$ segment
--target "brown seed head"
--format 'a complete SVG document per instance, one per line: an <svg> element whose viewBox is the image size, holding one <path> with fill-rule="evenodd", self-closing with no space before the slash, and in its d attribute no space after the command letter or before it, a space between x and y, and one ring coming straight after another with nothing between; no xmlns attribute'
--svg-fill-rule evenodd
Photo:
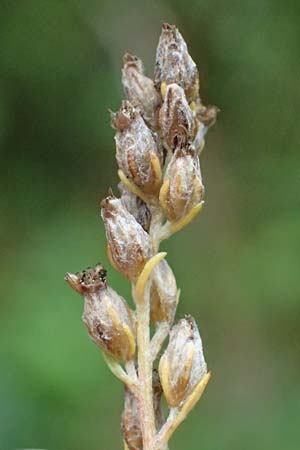
<svg viewBox="0 0 300 450"><path fill-rule="evenodd" d="M163 24L162 31L159 41L156 54L156 62L155 66L154 79L156 87L160 89L161 83L165 82L167 84L176 83L183 88L189 101L190 101L198 97L199 85L199 80L198 71L196 65L188 52L187 46L182 36L174 25Z"/></svg>
<svg viewBox="0 0 300 450"><path fill-rule="evenodd" d="M159 122L161 130L161 134L167 147L173 152L178 148L183 148L192 143L195 135L195 120L191 109L188 103L183 89L177 84L174 83L167 86L166 93L162 107L159 114Z"/></svg>
<svg viewBox="0 0 300 450"><path fill-rule="evenodd" d="M175 221L183 217L195 206L202 201L204 194L204 187L202 183L199 160L195 149L191 148L185 150L177 149L173 155L166 171L163 184L160 193L160 201L164 214L169 221Z"/></svg>
<svg viewBox="0 0 300 450"><path fill-rule="evenodd" d="M127 361L133 358L135 350L135 323L132 311L128 307L124 299L115 292L112 288L107 285L106 271L101 264L97 264L95 267L86 269L76 274L68 273L65 278L72 288L81 294L84 298L84 312L82 318L90 336L95 343L102 349L116 358L123 361Z"/></svg>
<svg viewBox="0 0 300 450"><path fill-rule="evenodd" d="M131 280L135 280L140 273L148 259L152 256L152 249L149 236L142 227L136 220L133 215L128 212L121 200L113 197L107 197L102 203L102 208L101 213L104 224L111 257L114 265L121 273Z"/></svg>
<svg viewBox="0 0 300 450"><path fill-rule="evenodd" d="M116 157L118 165L125 175L129 178L144 192L148 194L156 193L159 188L161 182L160 177L160 167L162 163L162 154L149 128L148 128L139 112L129 101L123 101L122 105L119 111L112 114L112 124L117 130L115 137L116 147Z"/></svg>
<svg viewBox="0 0 300 450"><path fill-rule="evenodd" d="M135 324L133 315L131 311L123 298L108 285L95 293L88 294L84 296L85 300L84 311L82 318L90 336L97 345L106 352L110 354L115 358L122 361L129 361L134 357L135 349Z"/></svg>
<svg viewBox="0 0 300 450"><path fill-rule="evenodd" d="M160 97L155 88L152 80L144 75L144 71L142 61L135 56L126 53L123 58L122 81L125 93L127 97L134 105L138 107L146 123L152 128L156 129L156 111L161 101Z"/></svg>
<svg viewBox="0 0 300 450"><path fill-rule="evenodd" d="M203 353L202 343L197 326L194 320L190 315L185 318L180 320L171 330L169 344L162 357L159 364L159 369L160 377L164 393L168 404L173 407L178 406L193 390L207 372L207 368Z"/></svg>

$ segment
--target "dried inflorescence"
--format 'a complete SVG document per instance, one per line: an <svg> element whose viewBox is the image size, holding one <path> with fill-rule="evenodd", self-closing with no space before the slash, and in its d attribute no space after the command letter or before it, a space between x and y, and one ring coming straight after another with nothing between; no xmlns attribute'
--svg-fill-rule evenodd
<svg viewBox="0 0 300 450"><path fill-rule="evenodd" d="M123 60L122 82L127 99L123 101L119 110L111 115L111 122L115 131L116 159L118 167L120 199L111 193L101 202L101 214L106 231L108 256L113 267L131 281L135 312L130 308L124 298L108 285L106 271L100 263L77 274L67 273L66 279L72 288L84 297L83 321L91 338L104 353L106 361L112 371L125 385L125 400L122 418L122 432L126 450L166 450L170 437L199 399L209 379L200 336L195 320L189 315L173 325L179 297L179 292L173 271L164 258L166 253L158 253L160 242L188 224L202 208L204 193L199 157L204 145L204 138L209 128L215 123L218 110L215 106L203 106L199 93L199 74L195 63L189 54L186 43L175 26L164 23L156 54L154 81L145 75L142 60L126 53ZM169 335L169 342L158 363L159 371L153 369L154 361L159 355L165 340ZM169 416L165 421L160 403L163 394L170 411ZM151 326L155 329L151 337Z"/></svg>

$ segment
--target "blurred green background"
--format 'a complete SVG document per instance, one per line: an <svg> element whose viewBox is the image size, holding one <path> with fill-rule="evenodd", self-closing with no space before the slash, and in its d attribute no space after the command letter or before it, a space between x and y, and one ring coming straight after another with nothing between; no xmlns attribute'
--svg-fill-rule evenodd
<svg viewBox="0 0 300 450"><path fill-rule="evenodd" d="M117 180L113 137L107 108L118 109L122 96L120 70L122 54L129 50L143 58L148 74L152 74L156 46L162 21L176 23L189 45L190 51L200 70L202 99L221 107L219 121L209 134L202 158L202 171L207 193L205 210L193 224L163 245L183 291L177 317L189 312L196 317L203 338L207 359L213 378L202 400L172 440L171 449L245 450L250 449L295 450L299 448L299 419L300 227L299 84L300 2L271 0L110 1L2 0L0 8L0 97L1 199L0 406L0 450L23 447L74 450L121 449L119 418L122 408L122 388L109 372L96 348L88 338L81 322L82 301L62 280L66 271L76 271L100 261L108 266L103 228L99 213L99 200L106 195L108 186L116 187ZM110 283L128 299L130 293L129 284L110 267Z"/></svg>

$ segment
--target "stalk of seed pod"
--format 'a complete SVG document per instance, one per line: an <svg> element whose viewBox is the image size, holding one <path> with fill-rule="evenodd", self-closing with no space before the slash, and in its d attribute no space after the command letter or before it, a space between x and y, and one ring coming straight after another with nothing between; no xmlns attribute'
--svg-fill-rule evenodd
<svg viewBox="0 0 300 450"><path fill-rule="evenodd" d="M114 267L124 275L131 280L135 280L140 273L148 259L152 256L152 251L150 237L136 220L133 215L128 212L120 199L111 196L103 200L101 213L105 228L108 245L108 253Z"/></svg>
<svg viewBox="0 0 300 450"><path fill-rule="evenodd" d="M164 322L173 323L177 305L177 287L175 278L172 270L166 260L162 260L153 271L151 291L151 321L155 323Z"/></svg>
<svg viewBox="0 0 300 450"><path fill-rule="evenodd" d="M153 129L157 129L156 112L161 102L161 98L156 89L152 80L144 75L144 71L142 61L138 58L128 53L126 53L123 58L122 82L126 96L135 106L139 107L141 113L146 123Z"/></svg>
<svg viewBox="0 0 300 450"><path fill-rule="evenodd" d="M124 409L122 415L121 425L123 437L127 445L129 450L143 450L143 442L139 411L139 404L138 400L131 390L125 387ZM162 425L164 420L161 404L162 388L157 370L154 370L152 378L153 388L153 406L154 410L156 427L159 429Z"/></svg>
<svg viewBox="0 0 300 450"><path fill-rule="evenodd" d="M163 184L159 196L162 209L166 218L170 221L175 221L185 216L191 209L202 201L204 194L204 187L202 183L199 160L196 150L191 147L186 150L182 149L177 149L173 155L166 171Z"/></svg>
<svg viewBox="0 0 300 450"><path fill-rule="evenodd" d="M112 124L117 130L115 137L116 147L116 157L118 165L125 175L130 179L146 194L156 194L161 184L161 167L163 155L160 151L150 130L145 123L137 108L136 108L128 101L123 101L120 109L117 113L112 113Z"/></svg>
<svg viewBox="0 0 300 450"><path fill-rule="evenodd" d="M167 148L173 152L178 148L184 148L193 142L195 135L195 119L192 111L188 103L183 89L177 84L174 83L167 86L164 101L159 114L159 122L161 131L161 135Z"/></svg>
<svg viewBox="0 0 300 450"><path fill-rule="evenodd" d="M106 281L106 272L101 265L97 265L93 268L89 268L79 273L75 274L67 273L66 279L72 288L83 295L84 299L84 310L82 318L89 334L93 341L103 350L115 358L124 362L132 360L135 352L135 324L133 314L123 298L108 285Z"/></svg>
<svg viewBox="0 0 300 450"><path fill-rule="evenodd" d="M162 83L170 84L172 83L176 83L182 87L186 94L188 101L191 101L198 97L199 87L199 77L197 68L195 63L189 54L186 43L176 27L165 23L162 28L162 32L159 41L156 53L156 60L154 76L154 81L157 88L160 89Z"/></svg>
<svg viewBox="0 0 300 450"><path fill-rule="evenodd" d="M169 344L162 357L159 364L159 369L160 377L165 397L169 406L174 407L178 406L193 390L207 372L207 368L203 353L202 343L197 326L194 320L190 315L185 318L180 320L171 330Z"/></svg>
<svg viewBox="0 0 300 450"><path fill-rule="evenodd" d="M127 189L125 185L121 181L118 185L118 188L121 194L121 200L128 212L134 216L137 222L141 225L144 230L148 232L150 227L151 219L151 212L148 206L144 201Z"/></svg>

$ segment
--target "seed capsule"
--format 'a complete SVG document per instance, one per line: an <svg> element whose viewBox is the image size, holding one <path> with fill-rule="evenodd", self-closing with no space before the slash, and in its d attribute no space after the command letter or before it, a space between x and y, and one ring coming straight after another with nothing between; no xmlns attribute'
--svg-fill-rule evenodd
<svg viewBox="0 0 300 450"><path fill-rule="evenodd" d="M162 155L149 128L146 125L138 110L128 101L123 101L122 105L119 111L112 114L112 124L117 130L115 137L116 147L116 157L119 167L124 173L129 178L144 192L148 194L152 194L157 193L161 183L161 171Z"/></svg>
<svg viewBox="0 0 300 450"><path fill-rule="evenodd" d="M180 320L172 329L170 333L170 338L168 346L160 360L159 367L159 373L165 397L169 406L174 407L178 406L193 390L207 372L207 368L203 353L202 343L197 326L194 320L190 315L185 318Z"/></svg>
<svg viewBox="0 0 300 450"><path fill-rule="evenodd" d="M139 416L139 405L137 400L133 393L129 389L125 387L125 392L124 409L123 411L121 425L123 437L128 447L128 450L143 450L143 442L142 433Z"/></svg>
<svg viewBox="0 0 300 450"><path fill-rule="evenodd" d="M167 147L173 152L178 148L184 148L193 141L195 134L195 120L191 109L188 104L183 88L174 83L167 86L163 105L159 114L159 120L162 136Z"/></svg>
<svg viewBox="0 0 300 450"><path fill-rule="evenodd" d="M202 201L204 194L204 188L202 181L200 169L200 165L196 150L191 147L186 151L182 149L177 149L173 155L165 174L164 180L159 197L160 201L165 217L170 221L175 221L183 217L195 206Z"/></svg>
<svg viewBox="0 0 300 450"><path fill-rule="evenodd" d="M127 97L133 104L139 108L146 123L152 128L156 129L156 112L161 100L152 80L144 75L144 71L142 61L135 56L126 53L123 58L122 81L125 93Z"/></svg>
<svg viewBox="0 0 300 450"><path fill-rule="evenodd" d="M146 203L141 199L127 189L123 183L119 183L118 188L121 194L121 200L123 204L129 213L132 214L145 231L149 231L151 220L151 212Z"/></svg>
<svg viewBox="0 0 300 450"><path fill-rule="evenodd" d="M137 399L129 389L125 387L125 398L121 424L123 437L127 445L129 450L143 450L143 442L139 416L139 405ZM162 389L159 378L158 372L154 369L153 374L153 403L156 426L159 430L163 423L163 416L161 406Z"/></svg>
<svg viewBox="0 0 300 450"><path fill-rule="evenodd" d="M107 197L102 203L102 209L101 213L104 223L110 256L113 264L121 273L131 280L135 280L138 276L143 268L146 262L152 255L152 250L149 236L142 227L136 220L133 215L128 212L121 200L113 197Z"/></svg>
<svg viewBox="0 0 300 450"><path fill-rule="evenodd" d="M111 355L115 358L122 361L129 361L134 357L135 349L135 324L133 314L123 298L108 285L104 276L102 266L98 265L93 268L86 269L79 273L75 274L67 273L66 279L72 288L83 295L84 299L84 310L82 318L89 334L93 341L103 350Z"/></svg>
<svg viewBox="0 0 300 450"><path fill-rule="evenodd" d="M173 322L177 304L177 287L175 278L172 270L166 261L162 260L153 271L151 293L151 320L155 323L165 321L171 323Z"/></svg>
<svg viewBox="0 0 300 450"><path fill-rule="evenodd" d="M156 54L156 62L155 66L154 79L156 86L159 90L163 81L167 84L176 83L183 88L189 101L190 101L198 97L199 85L199 80L198 71L196 65L188 52L187 46L182 36L174 25L163 24L162 31L159 41Z"/></svg>

